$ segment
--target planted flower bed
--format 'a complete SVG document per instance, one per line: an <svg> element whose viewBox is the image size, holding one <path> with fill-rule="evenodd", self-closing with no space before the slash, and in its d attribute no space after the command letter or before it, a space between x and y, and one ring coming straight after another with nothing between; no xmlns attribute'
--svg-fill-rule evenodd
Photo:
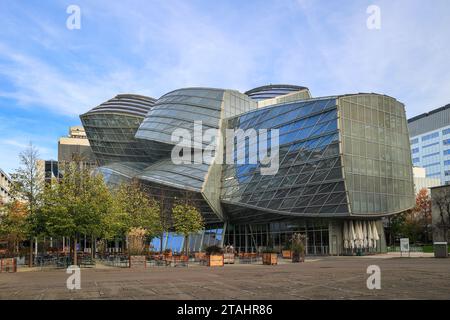
<svg viewBox="0 0 450 320"><path fill-rule="evenodd" d="M220 266L224 266L224 256L222 248L217 246L210 246L205 249L207 262L207 266L211 267Z"/></svg>

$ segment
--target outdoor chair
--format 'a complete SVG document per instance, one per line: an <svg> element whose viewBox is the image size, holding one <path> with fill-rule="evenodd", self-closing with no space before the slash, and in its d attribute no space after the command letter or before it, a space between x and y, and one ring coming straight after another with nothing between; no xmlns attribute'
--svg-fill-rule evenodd
<svg viewBox="0 0 450 320"><path fill-rule="evenodd" d="M80 261L80 265L81 267L85 267L90 268L95 267L95 261L92 257L88 256L90 257L83 257Z"/></svg>
<svg viewBox="0 0 450 320"><path fill-rule="evenodd" d="M156 261L155 259L155 266L167 266L167 264L165 260L161 259L157 259Z"/></svg>
<svg viewBox="0 0 450 320"><path fill-rule="evenodd" d="M186 267L188 266L188 262L189 260L188 256L181 255L183 256L173 256L173 263L174 267L181 266Z"/></svg>
<svg viewBox="0 0 450 320"><path fill-rule="evenodd" d="M66 268L71 264L71 260L70 258L66 256L61 256L63 257L58 257L56 260L56 267L59 268Z"/></svg>

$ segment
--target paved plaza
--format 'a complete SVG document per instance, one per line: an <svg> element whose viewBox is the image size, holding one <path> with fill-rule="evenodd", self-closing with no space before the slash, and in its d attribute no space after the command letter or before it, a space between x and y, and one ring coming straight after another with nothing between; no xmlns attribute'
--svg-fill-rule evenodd
<svg viewBox="0 0 450 320"><path fill-rule="evenodd" d="M312 257L302 264L283 263L276 266L250 265L239 264L213 268L196 265L185 267L150 267L146 269L124 269L99 266L95 269L81 269L81 289L71 291L66 288L66 280L69 276L64 269L39 271L23 269L16 273L0 273L0 299L227 299L264 299L268 300L279 299L450 299L450 259L437 259L429 257L415 257L403 258L392 255L381 255L366 257ZM381 290L367 290L366 281L369 276L366 272L368 265L378 265L381 270Z"/></svg>

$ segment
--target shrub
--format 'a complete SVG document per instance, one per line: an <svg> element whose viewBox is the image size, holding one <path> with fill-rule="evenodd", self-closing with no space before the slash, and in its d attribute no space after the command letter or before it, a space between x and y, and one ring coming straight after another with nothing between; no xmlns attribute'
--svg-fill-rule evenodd
<svg viewBox="0 0 450 320"><path fill-rule="evenodd" d="M220 247L216 245L214 245L206 248L205 251L207 255L221 254L223 253L223 249Z"/></svg>
<svg viewBox="0 0 450 320"><path fill-rule="evenodd" d="M129 254L132 255L141 255L143 254L145 250L145 246L144 241L146 232L144 229L140 228L131 228L131 229L128 233L128 238Z"/></svg>
<svg viewBox="0 0 450 320"><path fill-rule="evenodd" d="M305 248L303 243L296 243L292 244L292 249L291 249L294 253L298 253L299 254L304 252Z"/></svg>
<svg viewBox="0 0 450 320"><path fill-rule="evenodd" d="M306 237L304 234L296 233L292 235L291 243L292 251L297 254L304 254L305 250L305 243Z"/></svg>

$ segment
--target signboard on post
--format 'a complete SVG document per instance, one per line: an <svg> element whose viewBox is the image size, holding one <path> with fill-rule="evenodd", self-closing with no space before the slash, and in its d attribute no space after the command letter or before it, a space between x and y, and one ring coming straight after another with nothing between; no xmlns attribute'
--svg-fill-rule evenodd
<svg viewBox="0 0 450 320"><path fill-rule="evenodd" d="M401 238L400 241L400 247L401 257L405 251L406 253L407 251L409 257L410 255L409 238Z"/></svg>

